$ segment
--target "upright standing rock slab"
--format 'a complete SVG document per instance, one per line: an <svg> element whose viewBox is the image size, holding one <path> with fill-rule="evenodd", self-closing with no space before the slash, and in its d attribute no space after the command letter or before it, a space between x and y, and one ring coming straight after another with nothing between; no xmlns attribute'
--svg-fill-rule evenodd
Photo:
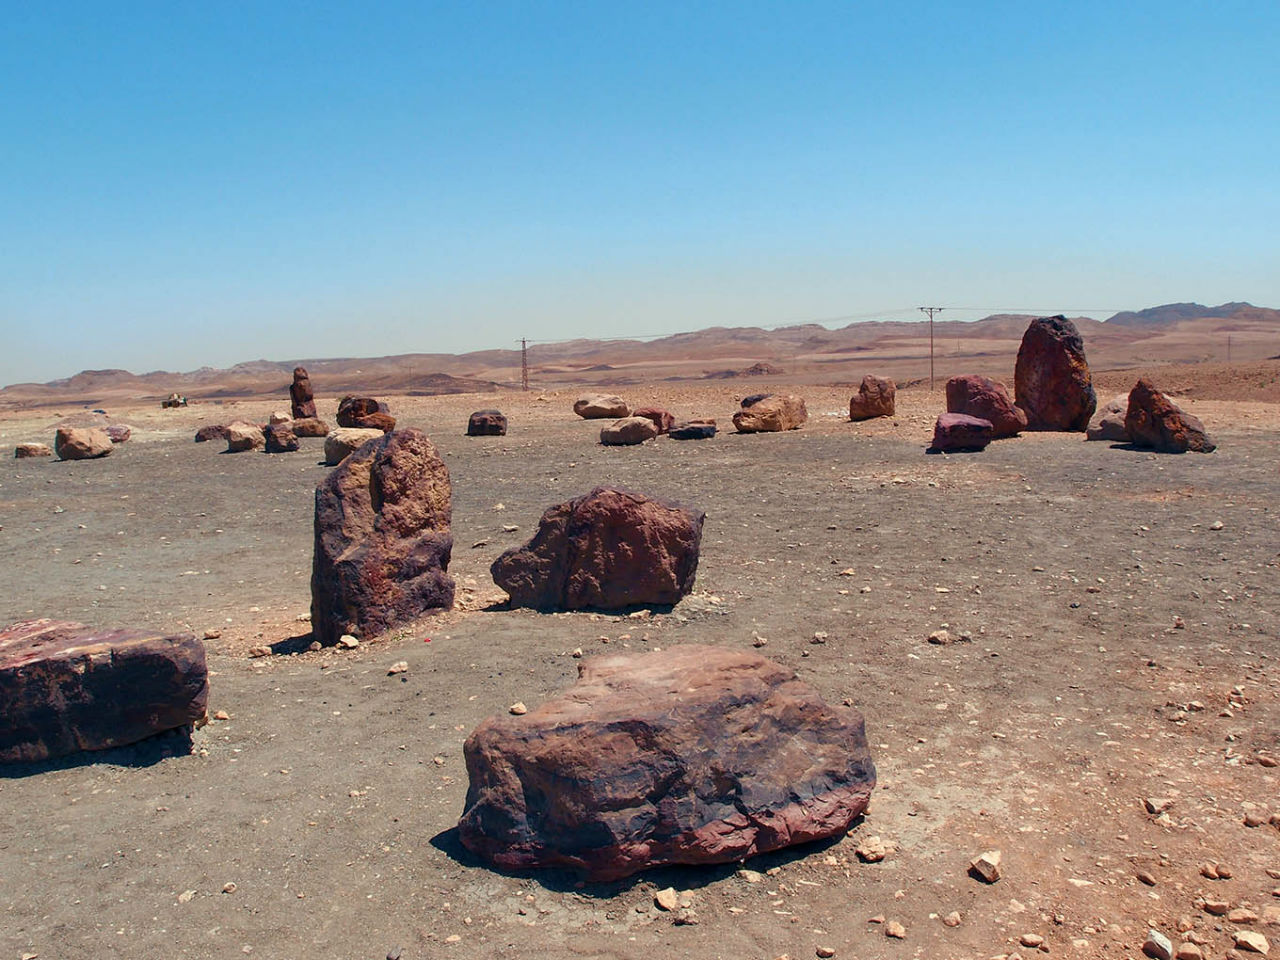
<svg viewBox="0 0 1280 960"><path fill-rule="evenodd" d="M470 415L466 432L466 436L505 436L508 428L508 421L506 416L499 411L494 409L475 411Z"/></svg>
<svg viewBox="0 0 1280 960"><path fill-rule="evenodd" d="M63 460L80 460L101 458L112 453L113 444L105 428L81 428L64 426L57 429L54 446L59 458Z"/></svg>
<svg viewBox="0 0 1280 960"><path fill-rule="evenodd" d="M455 582L446 574L451 557L451 489L448 471L429 438L416 429L404 429L361 446L317 486L315 498L315 540L312 579L312 626L316 640L325 645L335 644L344 633L368 640L432 610L452 607Z"/></svg>
<svg viewBox="0 0 1280 960"><path fill-rule="evenodd" d="M458 832L465 847L500 868L565 867L580 870L593 880L613 880L659 865L724 863L842 833L865 810L876 779L861 715L852 708L828 705L792 671L751 652L688 644L655 653L594 658L580 665L578 683L563 695L522 716L495 716L484 721L463 745L470 785Z"/></svg>
<svg viewBox="0 0 1280 960"><path fill-rule="evenodd" d="M1210 453L1217 447L1208 437L1200 420L1183 411L1147 379L1141 378L1129 394L1125 424L1126 430L1135 445L1152 448L1160 452L1181 453L1189 451Z"/></svg>
<svg viewBox="0 0 1280 960"><path fill-rule="evenodd" d="M97 630L78 623L45 619L17 623L0 630L0 763L40 761L84 750L98 750L132 743L149 736L196 722L205 717L208 687L204 645L192 635L167 636L154 633L115 629Z"/></svg>
<svg viewBox="0 0 1280 960"><path fill-rule="evenodd" d="M733 424L740 433L768 432L779 432L798 428L808 419L804 399L793 395L753 395L742 400L742 408L733 415Z"/></svg>
<svg viewBox="0 0 1280 960"><path fill-rule="evenodd" d="M293 378L290 387L291 409L292 420L317 418L317 412L312 387L307 370L301 366L296 366L293 371Z"/></svg>
<svg viewBox="0 0 1280 960"><path fill-rule="evenodd" d="M896 408L896 384L892 379L866 375L861 382L858 393L850 399L849 416L851 421L859 421L876 418L894 416Z"/></svg>
<svg viewBox="0 0 1280 960"><path fill-rule="evenodd" d="M995 439L1011 437L1026 429L1028 421L1026 413L1015 405L1003 383L978 375L963 375L950 378L946 385L947 412L964 414L991 422Z"/></svg>
<svg viewBox="0 0 1280 960"><path fill-rule="evenodd" d="M490 567L495 583L510 594L512 604L543 610L618 609L636 605L674 605L693 588L705 515L702 511L611 488L598 488L586 495L547 509L534 536L526 545L505 551Z"/></svg>
<svg viewBox="0 0 1280 960"><path fill-rule="evenodd" d="M1096 398L1081 336L1073 323L1062 315L1033 320L1024 334L1017 357L1015 369L1016 404L1026 412L1028 429L1038 431L1085 431L1096 406Z"/></svg>

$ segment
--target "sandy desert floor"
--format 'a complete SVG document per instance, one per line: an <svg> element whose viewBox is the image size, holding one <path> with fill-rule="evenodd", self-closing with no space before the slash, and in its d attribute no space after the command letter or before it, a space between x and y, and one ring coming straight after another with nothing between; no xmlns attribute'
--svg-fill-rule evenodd
<svg viewBox="0 0 1280 960"><path fill-rule="evenodd" d="M0 623L36 616L221 634L209 642L212 722L194 733L190 750L177 736L57 763L0 770L0 958L402 957L806 958L827 947L838 957L1138 956L1149 925L1177 940L1179 920L1217 958L1243 929L1280 941L1280 829L1265 822L1280 806L1280 472L1280 405L1187 400L1221 446L1211 455L1160 456L1061 434L1028 434L968 455L924 454L942 394L902 390L896 419L847 423L848 388L804 387L811 421L796 432L609 449L596 444L599 425L571 415L572 393L387 399L401 423L430 433L452 471L458 608L349 651L307 652L312 503L322 440L289 455L223 454L221 443L192 444L198 425L265 416L284 400L111 410L135 435L102 462L4 461L0 469ZM466 785L461 743L481 719L521 700L531 705L566 687L577 673L572 651L656 650L693 641L751 649L759 647L838 703L847 698L863 711L880 779L867 816L847 837L717 868L663 868L614 884L582 884L568 873L498 874L475 862L455 841ZM634 617L502 610L487 568L498 552L531 536L542 509L605 483L699 505L707 515L696 591L669 613ZM627 399L728 421L750 384L630 388ZM71 408L0 417L0 453L22 440L52 441L52 424ZM463 437L468 412L497 403L512 421L506 438ZM656 889L685 891L698 923L678 926L653 904ZM990 848L1003 851L1003 880L987 886L966 875L969 859ZM854 849L874 835L894 848L882 863L861 863ZM942 627L970 641L931 646L926 637ZM1202 877L1205 862L1223 864L1230 879ZM1225 903L1235 919L1207 913L1204 901ZM1161 816L1146 812L1146 797L1169 803ZM886 937L887 920L903 924L905 939ZM261 643L277 655L247 657Z"/></svg>

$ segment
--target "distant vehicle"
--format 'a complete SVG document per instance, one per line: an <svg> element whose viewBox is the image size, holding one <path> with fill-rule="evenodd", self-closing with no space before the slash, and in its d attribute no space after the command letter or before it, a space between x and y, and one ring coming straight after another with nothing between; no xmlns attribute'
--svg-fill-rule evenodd
<svg viewBox="0 0 1280 960"><path fill-rule="evenodd" d="M169 397L162 401L162 408L168 408L185 407L189 404L185 396L173 392Z"/></svg>

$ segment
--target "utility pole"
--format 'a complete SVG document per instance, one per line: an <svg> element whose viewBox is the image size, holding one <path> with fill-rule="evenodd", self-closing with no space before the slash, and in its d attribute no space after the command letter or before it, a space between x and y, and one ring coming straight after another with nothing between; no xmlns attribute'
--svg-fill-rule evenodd
<svg viewBox="0 0 1280 960"><path fill-rule="evenodd" d="M529 390L528 368L527 355L527 339L521 339L520 342L522 346L521 361L521 374L522 390L526 392Z"/></svg>
<svg viewBox="0 0 1280 960"><path fill-rule="evenodd" d="M1231 335L1228 335L1227 340L1227 361L1229 365L1231 362L1231 354L1232 340Z"/></svg>
<svg viewBox="0 0 1280 960"><path fill-rule="evenodd" d="M934 391L934 330L933 319L935 314L940 312L945 308L937 306L922 307L917 308L922 312L927 314L929 319L930 359L930 391Z"/></svg>

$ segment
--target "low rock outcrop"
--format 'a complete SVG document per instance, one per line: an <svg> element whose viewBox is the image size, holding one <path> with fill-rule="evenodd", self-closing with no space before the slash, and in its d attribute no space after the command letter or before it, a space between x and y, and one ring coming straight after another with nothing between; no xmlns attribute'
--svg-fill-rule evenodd
<svg viewBox="0 0 1280 960"><path fill-rule="evenodd" d="M1085 431L1096 406L1096 398L1081 336L1073 323L1063 315L1034 319L1024 334L1018 353L1015 368L1015 402L1027 414L1027 429L1037 431Z"/></svg>
<svg viewBox="0 0 1280 960"><path fill-rule="evenodd" d="M659 436L659 429L652 419L640 416L624 417L601 429L600 442L605 445L634 445Z"/></svg>
<svg viewBox="0 0 1280 960"><path fill-rule="evenodd" d="M194 723L206 716L207 676L204 645L192 635L169 635L118 629L97 630L79 623L44 619L20 622L0 630L0 763L40 761L84 750L98 750L132 743L155 734Z"/></svg>
<svg viewBox="0 0 1280 960"><path fill-rule="evenodd" d="M931 450L943 452L973 452L982 450L995 438L991 421L967 415L947 412L938 417L935 426Z"/></svg>
<svg viewBox="0 0 1280 960"><path fill-rule="evenodd" d="M749 396L742 401L742 408L733 415L734 426L740 433L775 432L797 429L808 419L804 400L798 396L773 394Z"/></svg>
<svg viewBox="0 0 1280 960"><path fill-rule="evenodd" d="M374 429L338 428L326 434L324 447L325 465L336 466L365 443L384 435L383 431Z"/></svg>
<svg viewBox="0 0 1280 960"><path fill-rule="evenodd" d="M861 715L854 708L829 705L792 671L753 653L688 643L659 653L602 657L583 662L576 686L523 716L496 716L483 721L463 745L470 785L458 832L464 846L499 868L562 867L579 870L592 880L612 880L664 864L709 864L741 861L756 854L843 833L866 808L876 779Z"/></svg>
<svg viewBox="0 0 1280 960"><path fill-rule="evenodd" d="M1208 437L1200 420L1182 410L1145 378L1141 378L1129 393L1125 427L1133 444L1162 452L1181 453L1188 451L1210 453L1217 447Z"/></svg>
<svg viewBox="0 0 1280 960"><path fill-rule="evenodd" d="M505 436L508 428L508 421L506 416L499 411L494 409L475 411L470 415L466 432L466 436Z"/></svg>
<svg viewBox="0 0 1280 960"><path fill-rule="evenodd" d="M674 605L691 590L696 574L704 516L703 511L604 486L584 496L550 507L541 517L538 529L528 544L505 551L490 567L495 583L510 594L512 604L543 610L618 609L638 605Z"/></svg>
<svg viewBox="0 0 1280 960"><path fill-rule="evenodd" d="M432 610L451 608L455 584L447 572L451 556L451 487L448 471L429 438L418 430L406 429L384 435L353 452L318 485L315 497L314 546L311 614L315 640L332 646L346 633L366 641Z"/></svg>
<svg viewBox="0 0 1280 960"><path fill-rule="evenodd" d="M574 413L585 419L611 419L624 418L630 415L630 409L628 405L622 398L612 395L585 395L576 400L573 406Z"/></svg>
<svg viewBox="0 0 1280 960"><path fill-rule="evenodd" d="M63 461L93 459L107 456L112 452L113 444L105 428L92 428L60 427L56 430L54 448L59 458Z"/></svg>
<svg viewBox="0 0 1280 960"><path fill-rule="evenodd" d="M946 385L947 412L963 414L989 421L992 425L994 439L1014 437L1028 426L1027 414L1015 405L1003 383L978 375L963 375L950 378Z"/></svg>
<svg viewBox="0 0 1280 960"><path fill-rule="evenodd" d="M859 421L881 417L891 417L895 415L896 405L896 384L892 379L866 375L861 382L858 392L850 400L849 415L850 421Z"/></svg>

